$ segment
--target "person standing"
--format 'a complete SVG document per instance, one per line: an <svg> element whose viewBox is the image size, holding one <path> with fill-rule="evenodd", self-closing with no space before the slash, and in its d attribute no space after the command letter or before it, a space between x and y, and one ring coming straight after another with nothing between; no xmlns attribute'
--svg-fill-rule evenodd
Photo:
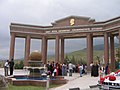
<svg viewBox="0 0 120 90"><path fill-rule="evenodd" d="M91 62L90 66L91 72L91 76L93 76L93 62Z"/></svg>
<svg viewBox="0 0 120 90"><path fill-rule="evenodd" d="M53 73L54 73L53 76L57 76L56 75L57 70L55 66Z"/></svg>
<svg viewBox="0 0 120 90"><path fill-rule="evenodd" d="M14 75L13 74L14 63L13 59L11 59L10 64L10 75Z"/></svg>
<svg viewBox="0 0 120 90"><path fill-rule="evenodd" d="M79 66L80 77L82 77L83 65L81 63Z"/></svg>
<svg viewBox="0 0 120 90"><path fill-rule="evenodd" d="M47 66L46 64L47 70L48 71L50 71L50 62L48 60Z"/></svg>
<svg viewBox="0 0 120 90"><path fill-rule="evenodd" d="M7 60L4 65L5 75L6 76L8 76L8 72L9 64L9 60Z"/></svg>
<svg viewBox="0 0 120 90"><path fill-rule="evenodd" d="M73 64L70 62L68 66L69 70L69 76L72 76L73 68Z"/></svg>
<svg viewBox="0 0 120 90"><path fill-rule="evenodd" d="M105 75L110 74L110 71L109 64L108 62L105 68Z"/></svg>
<svg viewBox="0 0 120 90"><path fill-rule="evenodd" d="M65 76L65 63L63 63L62 66L62 76Z"/></svg>
<svg viewBox="0 0 120 90"><path fill-rule="evenodd" d="M98 62L95 62L92 67L92 72L91 76L97 77L99 75L98 71L99 67L97 63Z"/></svg>

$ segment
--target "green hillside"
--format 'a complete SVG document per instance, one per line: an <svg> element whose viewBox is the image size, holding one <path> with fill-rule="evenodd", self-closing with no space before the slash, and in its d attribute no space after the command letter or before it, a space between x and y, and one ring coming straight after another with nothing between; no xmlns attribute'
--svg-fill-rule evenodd
<svg viewBox="0 0 120 90"><path fill-rule="evenodd" d="M68 57L69 58L71 59L74 55L74 57L77 61L78 60L82 59L83 60L87 60L87 50L85 47L84 49L76 51L66 54ZM95 60L99 60L97 59L102 60L103 59L104 53L104 44L101 44L93 46L93 59ZM115 48L116 48L120 45L116 43L114 44Z"/></svg>
<svg viewBox="0 0 120 90"><path fill-rule="evenodd" d="M71 60L74 56L75 60L85 60L86 62L87 58L87 51L85 47L84 49L76 51L69 53L65 54L65 59L67 55L67 59L68 58ZM101 45L95 45L93 48L93 59L95 60L99 60L97 59L102 60L103 60L104 52L104 44L99 44ZM55 59L54 56L53 54L53 56L49 56L48 59L50 60L54 60ZM116 44L115 42L115 48L119 47L118 46L117 42Z"/></svg>
<svg viewBox="0 0 120 90"><path fill-rule="evenodd" d="M96 50L94 51L99 50L104 50L104 44L98 44L100 45L95 45L93 48L93 50ZM116 48L120 45L117 43L114 44L115 48ZM85 50L86 50L86 48L82 49ZM109 45L109 47L110 47L110 46Z"/></svg>
<svg viewBox="0 0 120 90"><path fill-rule="evenodd" d="M86 61L87 59L87 52L84 50L79 50L71 53L65 54L69 57L68 58L72 59L73 55L75 59L76 60L81 60L81 59ZM94 51L93 52L93 59L95 60L99 59L98 58L102 60L104 52L103 50L96 50Z"/></svg>

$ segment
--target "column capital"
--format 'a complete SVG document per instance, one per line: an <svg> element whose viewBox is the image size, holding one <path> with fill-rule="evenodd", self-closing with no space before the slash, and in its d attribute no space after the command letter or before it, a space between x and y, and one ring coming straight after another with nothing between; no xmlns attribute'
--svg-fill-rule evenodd
<svg viewBox="0 0 120 90"><path fill-rule="evenodd" d="M15 33L10 33L11 37L12 35L15 36Z"/></svg>
<svg viewBox="0 0 120 90"><path fill-rule="evenodd" d="M45 35L41 36L46 38L48 36Z"/></svg>
<svg viewBox="0 0 120 90"><path fill-rule="evenodd" d="M60 38L59 37L61 36L57 34L56 37Z"/></svg>
<svg viewBox="0 0 120 90"><path fill-rule="evenodd" d="M60 36L60 39L64 39L64 37L62 36Z"/></svg>
<svg viewBox="0 0 120 90"><path fill-rule="evenodd" d="M110 33L110 37L114 37L114 35Z"/></svg>
<svg viewBox="0 0 120 90"><path fill-rule="evenodd" d="M89 35L93 35L93 33L87 33L86 35L88 36Z"/></svg>
<svg viewBox="0 0 120 90"><path fill-rule="evenodd" d="M42 38L43 40L43 38L47 40L48 39L46 35L43 35Z"/></svg>
<svg viewBox="0 0 120 90"><path fill-rule="evenodd" d="M27 35L26 38L31 38L31 35Z"/></svg>
<svg viewBox="0 0 120 90"><path fill-rule="evenodd" d="M104 32L104 35L108 35L108 32Z"/></svg>
<svg viewBox="0 0 120 90"><path fill-rule="evenodd" d="M32 36L28 34L27 36L31 36L30 37Z"/></svg>

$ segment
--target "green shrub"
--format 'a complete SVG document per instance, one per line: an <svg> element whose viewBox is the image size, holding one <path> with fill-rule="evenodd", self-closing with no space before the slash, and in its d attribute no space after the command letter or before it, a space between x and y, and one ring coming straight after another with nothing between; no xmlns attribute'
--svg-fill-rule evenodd
<svg viewBox="0 0 120 90"><path fill-rule="evenodd" d="M15 65L15 69L23 69L24 65L23 60L21 60L21 61L16 63Z"/></svg>

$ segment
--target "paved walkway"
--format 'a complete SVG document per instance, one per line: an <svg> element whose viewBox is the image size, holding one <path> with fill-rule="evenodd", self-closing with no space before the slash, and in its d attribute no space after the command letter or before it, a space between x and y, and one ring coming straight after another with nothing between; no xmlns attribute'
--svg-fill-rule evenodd
<svg viewBox="0 0 120 90"><path fill-rule="evenodd" d="M75 88L79 87L80 89L81 90L100 90L98 89L90 89L89 86L96 85L97 85L99 77L91 77L90 74L85 75L82 77L80 77L78 73L73 73L73 76L72 77L68 76L64 76L66 77L64 78L68 80L68 83L64 85L54 88L49 89L52 90L69 90L71 88ZM30 72L23 70L14 70L14 73L12 74L17 75L26 75ZM4 69L2 68L0 68L0 74L4 75Z"/></svg>
<svg viewBox="0 0 120 90"><path fill-rule="evenodd" d="M97 85L99 77L91 77L90 74L86 75L85 75L82 77L80 77L78 73L75 73L75 75L74 73L72 77L66 76L65 75L65 79L69 80L70 81L66 84L59 87L53 88L49 90L69 90L71 88L75 88L79 87L80 89L81 90L90 90L88 89L92 90L88 87L94 85ZM93 90L97 90L99 89L95 89Z"/></svg>
<svg viewBox="0 0 120 90"><path fill-rule="evenodd" d="M30 72L24 70L14 70L13 75L26 75ZM4 75L4 68L0 68L0 74L3 75ZM10 74L10 72L7 73Z"/></svg>

